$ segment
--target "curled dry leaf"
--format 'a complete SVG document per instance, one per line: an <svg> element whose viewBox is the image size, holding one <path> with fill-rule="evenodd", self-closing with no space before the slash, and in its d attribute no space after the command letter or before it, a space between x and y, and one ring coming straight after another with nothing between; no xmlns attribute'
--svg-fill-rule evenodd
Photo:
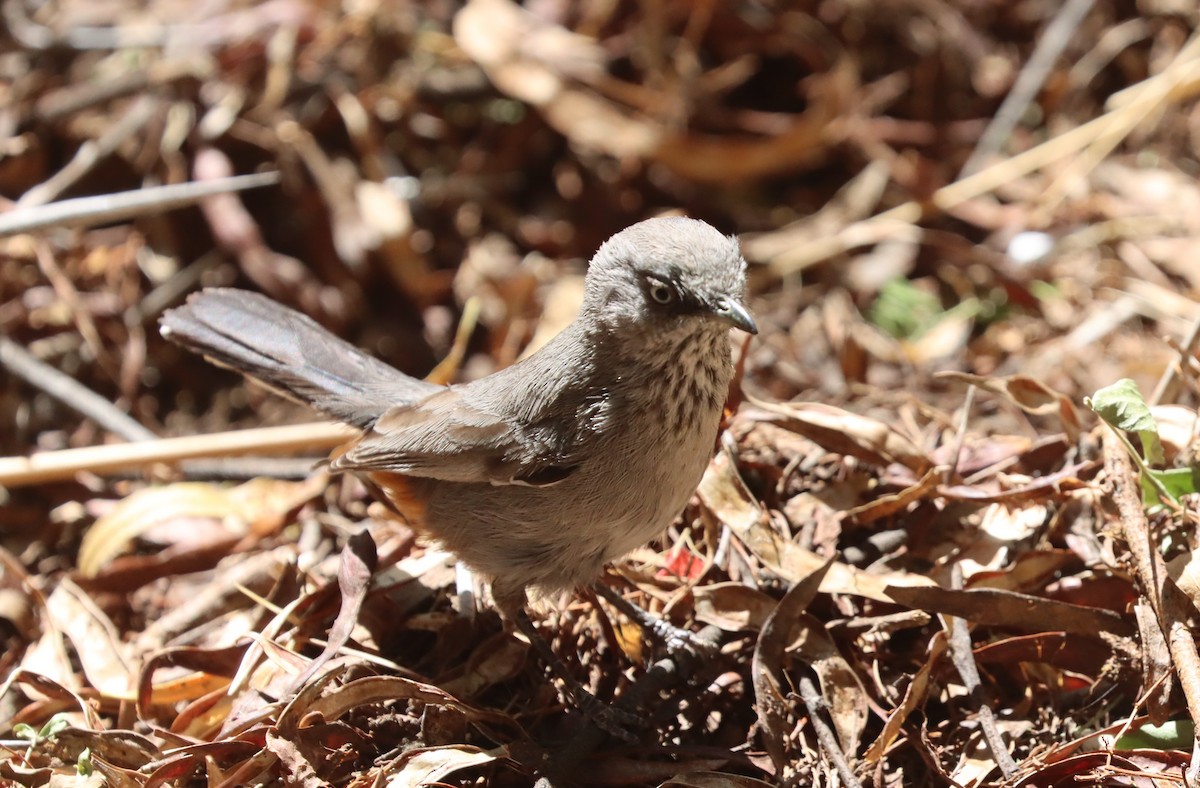
<svg viewBox="0 0 1200 788"><path fill-rule="evenodd" d="M267 479L255 479L233 488L205 483L179 483L143 489L123 499L95 522L84 536L79 549L78 570L84 578L96 577L111 560L129 550L134 540L144 537L153 530L161 543L188 542L187 549L198 550L204 545L193 543L198 523L207 522L211 527L205 542L240 538L252 532L265 533L277 530L291 511L320 492L326 483L324 474L317 474L302 483ZM178 522L187 522L191 527L179 529Z"/></svg>
<svg viewBox="0 0 1200 788"><path fill-rule="evenodd" d="M56 702L55 706L61 709L66 708L79 712L87 729L94 730L104 730L105 726L100 717L97 709L93 704L86 702L73 690L48 677L23 668L17 668L0 684L0 698L4 698L14 686L33 691L26 693L32 696L41 696Z"/></svg>
<svg viewBox="0 0 1200 788"><path fill-rule="evenodd" d="M496 751L486 751L479 748L464 744L410 750L388 767L380 770L380 777L386 777L385 785L391 788L439 784L455 772L463 769L485 765L504 757L503 747Z"/></svg>
<svg viewBox="0 0 1200 788"><path fill-rule="evenodd" d="M856 755L868 718L869 700L858 676L838 650L834 642L819 619L806 614L799 617L800 622L807 622L795 653L814 670L819 680L822 697L826 702L843 751L849 755Z"/></svg>
<svg viewBox="0 0 1200 788"><path fill-rule="evenodd" d="M1106 661L1112 657L1112 651L1107 648L1097 648L1095 639L1058 632L1046 632L1005 638L984 645L973 651L979 663L1000 666L1012 666L1022 663L1037 663L1054 666L1077 676L1086 676L1094 679L1102 674ZM1063 689L1087 689L1088 683L1063 677Z"/></svg>
<svg viewBox="0 0 1200 788"><path fill-rule="evenodd" d="M57 732L50 743L55 755L67 763L75 763L84 750L90 751L91 755L121 769L136 770L161 757L161 751L149 738L128 730L94 731L71 727Z"/></svg>
<svg viewBox="0 0 1200 788"><path fill-rule="evenodd" d="M1082 785L1113 785L1152 786L1160 784L1162 775L1171 772L1179 773L1187 764L1187 755L1179 752L1146 750L1130 753L1119 754L1106 748L1105 751L1084 753L1053 762L1043 758L1030 759L1031 772L1014 784L1014 788L1064 788Z"/></svg>
<svg viewBox="0 0 1200 788"><path fill-rule="evenodd" d="M64 578L46 600L45 614L53 621L53 628L67 637L71 643L89 684L105 697L130 698L134 684L135 669L126 652L127 648L108 617L83 590L68 578Z"/></svg>
<svg viewBox="0 0 1200 788"><path fill-rule="evenodd" d="M1043 527L1048 516L1047 507L1040 505L1011 506L993 503L984 509L979 527L971 541L958 556L958 560L962 563L965 577L969 579L976 574L1009 566L1021 545Z"/></svg>
<svg viewBox="0 0 1200 788"><path fill-rule="evenodd" d="M750 403L769 414L767 419L804 436L832 452L852 456L870 463L883 466L893 462L898 462L918 474L925 474L933 465L929 457L907 438L884 422L821 403L778 403L747 397Z"/></svg>
<svg viewBox="0 0 1200 788"><path fill-rule="evenodd" d="M899 737L904 723L910 715L924 704L931 688L935 686L931 679L933 671L939 664L948 647L945 630L940 630L934 633L928 648L928 654L921 667L914 676L905 691L904 696L887 717L883 729L877 738L868 748L862 757L867 764L874 764L883 758L894 741Z"/></svg>
<svg viewBox="0 0 1200 788"><path fill-rule="evenodd" d="M1068 396L1052 389L1037 379L1022 375L992 378L954 371L946 371L935 374L936 378L973 385L1004 397L1027 413L1034 415L1057 416L1072 443L1078 438L1081 430L1081 422L1078 410Z"/></svg>
<svg viewBox="0 0 1200 788"><path fill-rule="evenodd" d="M1158 427L1158 434L1163 445L1167 461L1172 461L1179 457L1189 457L1195 454L1193 447L1200 434L1200 417L1194 409L1177 405L1159 405L1150 407L1151 412Z"/></svg>
<svg viewBox="0 0 1200 788"><path fill-rule="evenodd" d="M1192 550L1175 557L1167 566L1168 575L1179 589L1191 600L1193 605L1200 609L1200 551Z"/></svg>
<svg viewBox="0 0 1200 788"><path fill-rule="evenodd" d="M463 674L455 678L438 683L447 692L457 696L471 697L494 685L511 679L520 674L527 662L528 645L521 641L506 634L501 634L482 643L473 651Z"/></svg>
<svg viewBox="0 0 1200 788"><path fill-rule="evenodd" d="M319 714L325 719L336 719L364 705L399 700L410 700L418 703L443 705L456 710L472 722L512 730L521 731L516 722L502 713L474 707L459 700L446 691L428 684L397 676L375 676L355 680L335 688L318 698L308 698L305 703L295 706L298 710L302 709L301 715L312 713Z"/></svg>
<svg viewBox="0 0 1200 788"><path fill-rule="evenodd" d="M806 609L818 592L822 580L828 571L831 562L824 562L800 581L794 584L764 623L762 631L756 643L751 668L751 675L755 696L755 705L766 750L774 765L777 776L783 777L789 761L787 743L789 731L784 727L787 719L788 703L785 697L784 662L785 654L802 611Z"/></svg>
<svg viewBox="0 0 1200 788"><path fill-rule="evenodd" d="M864 525L889 517L902 511L914 503L925 498L930 492L936 489L942 476L941 470L935 468L930 470L915 483L897 493L877 496L867 503L844 512L842 516L847 520Z"/></svg>
<svg viewBox="0 0 1200 788"><path fill-rule="evenodd" d="M1034 596L992 589L976 589L960 591L928 586L924 587L890 587L888 591L897 603L930 612L957 616L973 623L1007 627L1028 632L1044 632L1063 631L1076 634L1098 637L1103 633L1128 639L1135 634L1135 628L1126 618L1107 610L1070 604Z"/></svg>
<svg viewBox="0 0 1200 788"><path fill-rule="evenodd" d="M726 632L759 631L778 605L776 600L763 592L738 582L725 582L694 587L693 592L695 618L702 623L716 626Z"/></svg>

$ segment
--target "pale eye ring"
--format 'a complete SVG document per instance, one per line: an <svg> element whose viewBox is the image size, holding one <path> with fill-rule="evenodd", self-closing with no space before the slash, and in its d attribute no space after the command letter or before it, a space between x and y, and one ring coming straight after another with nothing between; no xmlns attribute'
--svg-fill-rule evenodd
<svg viewBox="0 0 1200 788"><path fill-rule="evenodd" d="M671 287L664 282L651 280L649 284L649 293L651 298L656 302L664 305L670 303L674 297L674 293Z"/></svg>

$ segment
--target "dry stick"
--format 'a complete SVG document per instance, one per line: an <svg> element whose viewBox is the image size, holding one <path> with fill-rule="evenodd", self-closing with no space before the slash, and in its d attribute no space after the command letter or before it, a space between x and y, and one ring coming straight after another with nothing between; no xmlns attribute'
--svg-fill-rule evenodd
<svg viewBox="0 0 1200 788"><path fill-rule="evenodd" d="M90 418L106 430L129 441L153 440L158 436L107 400L64 373L37 358L8 337L0 335L0 365L30 384L40 389L86 417Z"/></svg>
<svg viewBox="0 0 1200 788"><path fill-rule="evenodd" d="M19 207L0 215L0 237L50 227L73 226L89 226L134 218L153 212L161 212L193 205L212 195L272 185L279 182L278 173L266 172L204 181L153 187L111 194L65 200L47 205L27 208Z"/></svg>
<svg viewBox="0 0 1200 788"><path fill-rule="evenodd" d="M998 766L1006 779L1011 778L1019 769L1011 756L998 729L992 708L982 701L984 693L977 665L974 659L969 629L965 620L957 616L946 616L949 637L948 642L952 661L970 696L978 701L977 712L984 738ZM957 591L963 588L962 564L955 564L952 573L952 585Z"/></svg>
<svg viewBox="0 0 1200 788"><path fill-rule="evenodd" d="M1120 515L1120 532L1130 549L1139 583L1153 610L1159 627L1163 633L1192 719L1200 721L1200 655L1187 623L1195 608L1174 582L1169 578L1164 560L1151 539L1149 523L1143 506L1141 490L1125 444L1111 428L1106 428L1103 437L1103 452L1106 471L1113 488L1113 497ZM1199 766L1195 749L1188 770L1188 784L1195 785Z"/></svg>
<svg viewBox="0 0 1200 788"><path fill-rule="evenodd" d="M51 123L86 109L189 77L201 80L211 75L216 69L213 59L203 53L160 61L101 81L77 82L49 91L35 101L34 108L34 117L41 122Z"/></svg>
<svg viewBox="0 0 1200 788"><path fill-rule="evenodd" d="M1064 198L1074 182L1093 169L1102 161L1131 133L1164 104L1172 100L1178 100L1175 88L1179 85L1192 80L1192 67L1200 56L1200 33L1195 32L1161 73L1140 83L1139 90L1113 111L1101 117L1105 122L1100 134L1090 142L1067 170L1059 174L1039 198L1039 208L1034 217L1047 215Z"/></svg>
<svg viewBox="0 0 1200 788"><path fill-rule="evenodd" d="M1150 406L1157 405L1169 398L1173 399L1178 387L1178 379L1187 356L1193 354L1200 342L1200 316L1193 323L1178 352L1176 361L1167 367L1160 378L1149 401Z"/></svg>
<svg viewBox="0 0 1200 788"><path fill-rule="evenodd" d="M305 450L329 450L359 435L361 431L345 425L327 422L317 422L290 426L253 429L125 444L107 445L40 453L27 457L0 458L0 486L11 487L68 479L81 471L101 474L119 472L193 458L235 454L285 452Z"/></svg>
<svg viewBox="0 0 1200 788"><path fill-rule="evenodd" d="M48 179L25 192L17 201L17 208L32 208L52 201L86 175L98 162L112 154L124 142L149 122L160 109L161 103L156 97L142 96L103 134L97 139L84 142L70 161Z"/></svg>
<svg viewBox="0 0 1200 788"><path fill-rule="evenodd" d="M1017 124L1028 106L1035 98L1059 55L1071 39L1074 32L1094 4L1095 0L1068 0L1043 32L1031 56L1024 66L1006 97L978 141L976 147L959 173L960 179L977 171L985 159L998 152Z"/></svg>
<svg viewBox="0 0 1200 788"><path fill-rule="evenodd" d="M1162 102L1179 100L1185 94L1174 89L1193 78L1188 67L1168 68L1164 72L1131 86L1119 106L1101 116L1026 151L939 189L931 196L930 203L939 210L946 211L966 201L994 190L1012 181L1086 148L1102 138L1107 145L1111 141L1115 120L1143 120ZM922 218L925 208L920 202L910 201L870 218L856 222L816 242L804 244L770 258L769 263L777 275L786 276L856 247L878 242L896 228L913 225ZM1191 57L1190 47L1184 47L1177 59ZM1122 127L1127 134L1136 125L1125 127L1123 122ZM747 244L748 254L753 248L753 241Z"/></svg>
<svg viewBox="0 0 1200 788"><path fill-rule="evenodd" d="M100 425L105 430L132 442L157 440L158 436L106 399L81 384L73 378L37 358L24 348L5 336L0 335L0 366ZM311 473L315 461L308 459L252 457L243 459L223 458L215 461L189 462L183 467L188 476L221 479L267 476L278 478L303 478Z"/></svg>
<svg viewBox="0 0 1200 788"><path fill-rule="evenodd" d="M957 433L954 446L953 461L949 464L943 477L946 484L950 484L959 475L958 470L964 445L969 418L977 388L974 384L969 384L962 407L962 414L957 427Z"/></svg>
<svg viewBox="0 0 1200 788"><path fill-rule="evenodd" d="M97 327L93 314L84 305L80 294L75 284L63 271L51 249L50 244L43 239L35 239L33 247L38 266L50 284L59 301L66 307L69 315L79 335L103 372L115 378L120 374L119 364L105 345Z"/></svg>
<svg viewBox="0 0 1200 788"><path fill-rule="evenodd" d="M799 680L799 694L806 707L809 719L819 744L825 753L825 757L833 764L843 783L851 788L861 788L861 783L857 778L838 742L837 736L826 721L822 712L829 705L809 676L802 676Z"/></svg>

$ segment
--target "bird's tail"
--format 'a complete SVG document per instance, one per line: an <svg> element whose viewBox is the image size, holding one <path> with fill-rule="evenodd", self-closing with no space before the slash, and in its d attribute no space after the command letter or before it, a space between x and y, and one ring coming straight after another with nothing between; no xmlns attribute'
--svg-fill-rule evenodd
<svg viewBox="0 0 1200 788"><path fill-rule="evenodd" d="M191 296L184 306L166 312L160 323L163 337L244 374L281 393L293 397L342 422L365 428L371 425L388 407L416 401L441 388L411 377L383 363L333 335L310 318L257 293L229 288L209 288Z"/></svg>

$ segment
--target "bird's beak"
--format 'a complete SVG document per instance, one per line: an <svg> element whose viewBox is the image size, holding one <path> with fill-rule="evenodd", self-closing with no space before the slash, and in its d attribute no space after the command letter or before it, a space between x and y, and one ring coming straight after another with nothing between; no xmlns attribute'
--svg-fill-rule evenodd
<svg viewBox="0 0 1200 788"><path fill-rule="evenodd" d="M735 299L727 297L722 297L712 306L712 312L715 317L734 327L752 334L758 334L758 328L752 316L745 306Z"/></svg>

